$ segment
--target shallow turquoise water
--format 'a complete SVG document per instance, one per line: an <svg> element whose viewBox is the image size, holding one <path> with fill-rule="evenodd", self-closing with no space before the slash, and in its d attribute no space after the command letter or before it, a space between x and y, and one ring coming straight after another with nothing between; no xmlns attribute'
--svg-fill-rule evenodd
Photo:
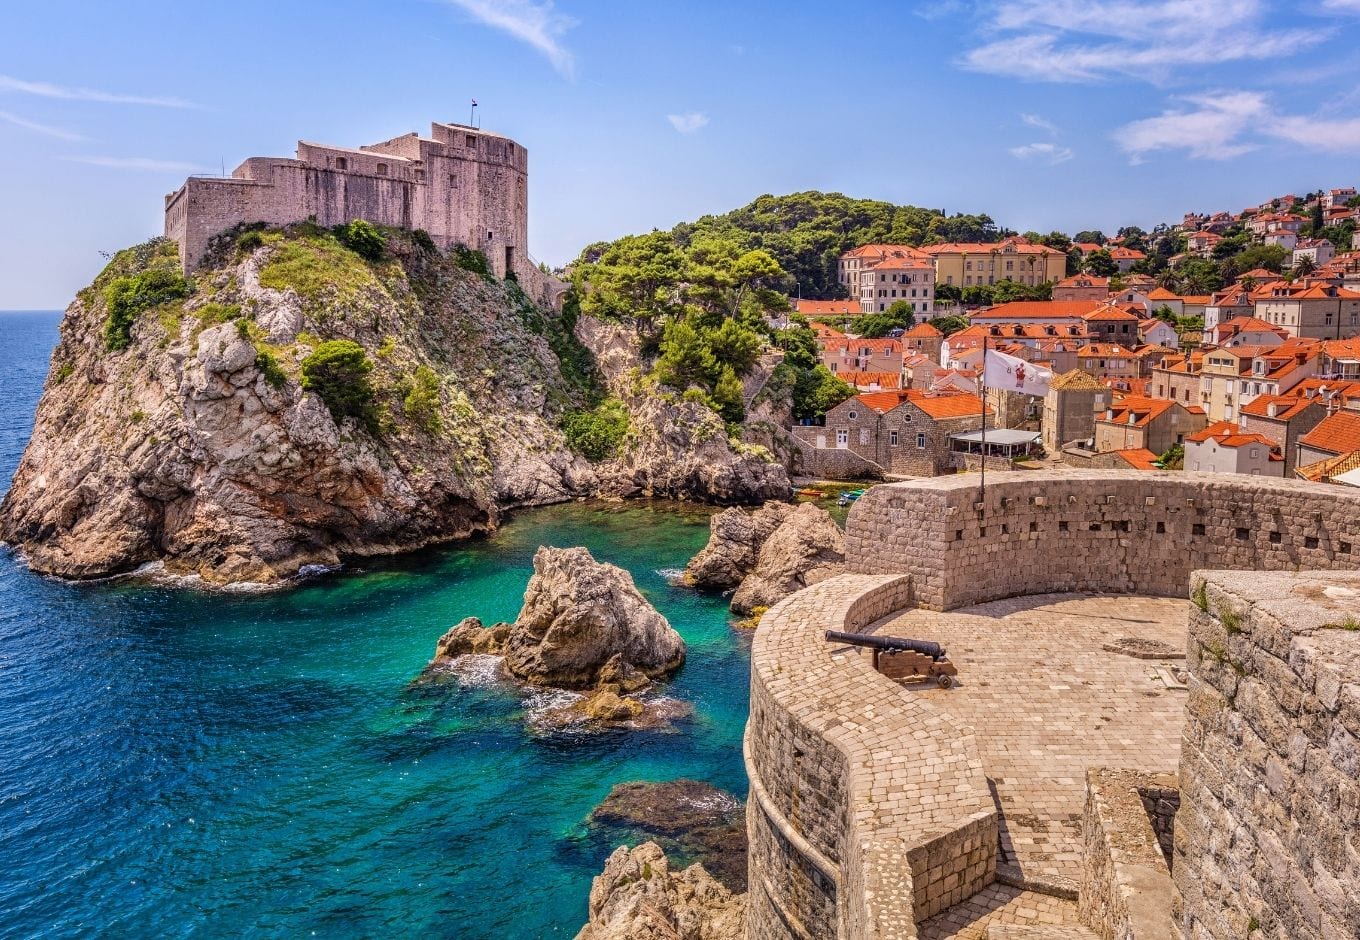
<svg viewBox="0 0 1360 940"><path fill-rule="evenodd" d="M588 886L611 847L582 837L579 823L617 781L692 776L745 795L739 743L747 709L748 639L729 627L723 601L669 586L661 570L679 568L707 537L707 513L692 508L631 504L625 507L570 505L523 512L491 539L373 564L283 593L226 597L122 583L70 585L40 579L0 556L0 937L234 935L518 937L571 936L584 921ZM464 616L513 619L539 544L587 545L598 558L624 566L688 642L690 658L668 692L695 705L695 716L670 733L545 734L532 729L521 697L496 686L411 686L444 629ZM8 480L22 446L58 321L51 316L0 314L0 340L11 353L0 374L8 394L0 409L0 473Z"/></svg>

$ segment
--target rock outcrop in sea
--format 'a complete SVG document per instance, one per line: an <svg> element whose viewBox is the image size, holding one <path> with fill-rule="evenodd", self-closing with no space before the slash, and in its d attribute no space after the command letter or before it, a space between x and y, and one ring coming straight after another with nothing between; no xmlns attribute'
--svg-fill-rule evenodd
<svg viewBox="0 0 1360 940"><path fill-rule="evenodd" d="M683 580L694 586L711 590L734 590L731 603L732 612L749 615L775 604L788 595L844 571L844 540L842 531L830 514L814 504L768 503L753 511L734 507L712 517L709 543L687 564Z"/></svg>
<svg viewBox="0 0 1360 940"><path fill-rule="evenodd" d="M640 594L627 570L596 561L587 549L541 547L534 556L534 572L525 591L523 606L514 623L486 627L476 618L467 618L439 638L433 667L465 655L503 655L503 672L524 684L587 692L586 696L557 717L565 722L575 716L605 725L653 726L679 715L678 703L648 703L635 696L680 667L685 659L685 642L662 615Z"/></svg>
<svg viewBox="0 0 1360 940"><path fill-rule="evenodd" d="M655 842L646 842L633 848L621 846L610 855L602 873L594 878L590 892L588 921L575 940L738 940L745 935L745 895L733 895L697 863L681 871L672 871L666 855Z"/></svg>
<svg viewBox="0 0 1360 940"><path fill-rule="evenodd" d="M726 503L753 503L788 489L787 475L755 449L730 442L720 419L707 408L644 393L629 399L635 427L614 459L598 467L571 450L558 426L565 413L588 406L600 389L594 353L576 334L598 342L608 364L638 363L637 340L533 305L516 284L485 275L474 253L439 253L416 233L389 231L380 255L364 258L327 230L301 222L285 229L230 233L219 240L202 270L182 278L174 243L160 239L120 252L67 309L29 445L0 510L0 539L17 547L34 570L67 578L104 577L159 562L168 574L197 576L208 585L282 581L311 566L332 567L348 559L395 553L492 530L505 509L588 496L654 495Z"/></svg>

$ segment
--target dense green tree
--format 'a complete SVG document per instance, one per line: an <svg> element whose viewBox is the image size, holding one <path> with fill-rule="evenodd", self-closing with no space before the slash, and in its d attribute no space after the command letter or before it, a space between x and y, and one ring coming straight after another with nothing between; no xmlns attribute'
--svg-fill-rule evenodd
<svg viewBox="0 0 1360 940"><path fill-rule="evenodd" d="M689 267L685 256L667 233L654 231L645 235L623 237L600 250L594 262L581 260L575 267L574 277L583 312L602 318L631 320L648 329L661 319L684 311L678 289Z"/></svg>
<svg viewBox="0 0 1360 940"><path fill-rule="evenodd" d="M711 399L718 413L728 422L740 422L744 416L743 386L731 366L724 365L715 383Z"/></svg>
<svg viewBox="0 0 1360 940"><path fill-rule="evenodd" d="M1065 273L1068 277L1081 273L1083 264L1084 257L1080 249L1073 247L1067 251Z"/></svg>
<svg viewBox="0 0 1360 940"><path fill-rule="evenodd" d="M760 334L732 319L726 319L717 329L710 331L706 337L710 349L716 362L729 367L738 375L743 375L748 372L759 356L765 345L765 340Z"/></svg>
<svg viewBox="0 0 1360 940"><path fill-rule="evenodd" d="M656 361L655 370L656 378L663 384L682 391L692 386L708 387L717 375L718 364L708 341L688 319L677 319L667 323L664 328L661 345L661 354Z"/></svg>
<svg viewBox="0 0 1360 940"><path fill-rule="evenodd" d="M387 244L387 237L376 227L364 219L356 219L345 225L336 226L334 231L339 241L347 248L369 261L377 261L381 259Z"/></svg>
<svg viewBox="0 0 1360 940"><path fill-rule="evenodd" d="M1209 294L1222 288L1225 280L1220 265L1211 259L1193 257L1184 259L1168 272L1166 279L1170 290L1183 295L1189 294L1196 295Z"/></svg>
<svg viewBox="0 0 1360 940"><path fill-rule="evenodd" d="M1232 278L1240 274L1257 268L1261 268L1277 273L1282 272L1285 261L1292 255L1288 250L1278 245L1250 245L1235 254L1221 266L1225 277Z"/></svg>
<svg viewBox="0 0 1360 940"><path fill-rule="evenodd" d="M1147 233L1138 226L1125 226L1118 230L1117 234L1123 241L1123 246L1137 250L1147 250Z"/></svg>
<svg viewBox="0 0 1360 940"><path fill-rule="evenodd" d="M1093 243L1099 245L1105 245L1107 241L1106 236L1100 230L1085 230L1077 233L1073 238L1073 242L1086 243Z"/></svg>
<svg viewBox="0 0 1360 940"><path fill-rule="evenodd" d="M909 329L915 324L915 317L910 303L903 301L898 301L890 306L886 311L864 315L854 322L853 328L856 335L866 338L882 338L895 329Z"/></svg>
<svg viewBox="0 0 1360 940"><path fill-rule="evenodd" d="M618 398L607 398L592 410L571 412L564 416L562 424L563 432L569 446L589 459L599 461L615 456L631 425L629 414L625 405Z"/></svg>
<svg viewBox="0 0 1360 940"><path fill-rule="evenodd" d="M1087 255L1084 262L1085 270L1090 274L1102 277L1108 277L1118 272L1118 266L1108 250L1100 249Z"/></svg>
<svg viewBox="0 0 1360 940"><path fill-rule="evenodd" d="M1313 202L1310 219L1311 223L1310 230L1310 234L1316 234L1321 232L1324 228L1326 224L1322 203L1320 197Z"/></svg>
<svg viewBox="0 0 1360 940"><path fill-rule="evenodd" d="M107 349L116 351L130 346L132 326L139 314L155 306L180 300L189 296L193 289L192 284L176 270L152 268L132 275L116 278L103 290L107 313L104 332Z"/></svg>
<svg viewBox="0 0 1360 940"><path fill-rule="evenodd" d="M314 392L321 398L337 423L348 417L357 418L372 430L377 425L373 402L373 391L369 378L373 366L361 345L349 340L330 340L319 344L302 362L302 389Z"/></svg>
<svg viewBox="0 0 1360 940"><path fill-rule="evenodd" d="M934 318L928 321L930 325L941 331L944 336L948 336L969 326L968 318L960 315L948 315Z"/></svg>
<svg viewBox="0 0 1360 940"><path fill-rule="evenodd" d="M823 417L826 411L855 394L855 389L834 375L825 365L817 364L814 368L798 372L793 394L794 414L797 419L818 418Z"/></svg>

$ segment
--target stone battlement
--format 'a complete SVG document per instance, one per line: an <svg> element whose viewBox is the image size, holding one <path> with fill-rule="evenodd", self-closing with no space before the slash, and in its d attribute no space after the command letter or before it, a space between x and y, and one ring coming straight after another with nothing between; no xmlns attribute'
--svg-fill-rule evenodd
<svg viewBox="0 0 1360 940"><path fill-rule="evenodd" d="M766 612L754 641L745 757L751 785L748 935L751 939L1078 936L1139 938L1244 936L1255 923L1275 937L1351 935L1360 925L1354 899L1360 868L1346 848L1354 823L1357 734L1352 693L1360 646L1360 572L1360 554L1360 494L1313 484L1198 474L1085 471L997 474L980 501L975 476L874 487L854 508L846 529L848 574L805 589ZM955 689L900 685L875 672L866 652L823 640L825 629L910 636L945 643L961 672ZM1174 829L1174 887L1167 862ZM1088 593L1162 596L1090 597Z"/></svg>
<svg viewBox="0 0 1360 940"><path fill-rule="evenodd" d="M326 227L359 219L393 227L425 230L441 249L461 245L482 251L498 277L514 272L531 296L541 299L548 285L528 256L527 205L528 158L526 149L507 137L459 124L433 123L429 138L412 133L371 145L349 148L299 141L295 158L251 157L242 162L228 178L195 176L165 198L165 235L179 243L182 263L187 271L199 265L213 237L240 224L256 222L281 225L311 219Z"/></svg>
<svg viewBox="0 0 1360 940"><path fill-rule="evenodd" d="M986 494L979 501L978 476L955 476L875 487L856 503L847 521L847 565L853 572L910 574L917 604L932 610L946 610L1012 596L1058 592L1130 593L1185 597L1191 571L1198 569L1283 570L1360 569L1360 490L1294 481L1208 473L1118 471L1018 471L988 475Z"/></svg>

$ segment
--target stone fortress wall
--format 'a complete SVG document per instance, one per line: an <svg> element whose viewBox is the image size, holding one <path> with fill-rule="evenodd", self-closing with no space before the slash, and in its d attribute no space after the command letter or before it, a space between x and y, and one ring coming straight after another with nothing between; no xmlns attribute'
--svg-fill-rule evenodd
<svg viewBox="0 0 1360 940"><path fill-rule="evenodd" d="M1175 828L1175 879L1184 897L1175 913L1188 937L1236 937L1295 892L1266 937L1331 936L1318 925L1360 927L1354 888L1360 881L1353 841L1357 788L1337 784L1360 774L1356 685L1344 686L1360 664L1360 631L1336 629L1323 641L1293 639L1278 610L1258 624L1248 598L1286 594L1304 606L1333 581L1360 584L1353 574L1306 576L1298 571L1360 568L1360 496L1332 486L1186 473L1026 471L990 477L982 507L974 476L877 486L856 504L846 527L848 574L795 594L766 613L754 640L746 762L751 785L748 937L908 938L918 936L917 924L995 880L998 817L973 732L821 638L826 628L855 632L904 607L950 610L999 598L1048 592L1137 593L1186 597L1196 568L1267 570L1278 574L1203 573L1211 612L1230 583L1242 591L1228 619L1249 626L1236 633L1195 613L1178 813L1174 776L1089 777L1086 876L1080 906L1103 937L1167 937L1174 893L1165 865L1172 817L1195 820ZM1203 649L1226 631L1225 670ZM1234 848L1243 827L1269 833L1247 850ZM1312 725L1308 733L1285 731L1299 716ZM1212 685L1222 699L1198 715ZM1308 612L1298 623L1316 627L1319 616ZM1291 887L1322 877L1319 889ZM1274 750L1257 747L1245 727ZM1220 688L1234 679L1237 697Z"/></svg>
<svg viewBox="0 0 1360 940"><path fill-rule="evenodd" d="M455 124L433 123L429 138L413 133L359 148L344 148L299 141L295 158L251 157L226 178L195 176L165 198L165 236L177 241L186 271L197 267L214 236L241 223L262 222L281 225L312 218L326 227L358 219L393 227L425 230L442 249L458 244L482 251L498 277L513 272L529 294L539 300L555 300L561 285L539 272L528 255L527 150L512 140L480 129Z"/></svg>
<svg viewBox="0 0 1360 940"><path fill-rule="evenodd" d="M984 505L979 503L977 476L956 476L874 488L858 501L850 516L846 538L847 562L853 572L910 574L917 604L930 610L948 610L1010 596L1059 592L1130 593L1186 597L1191 572L1198 569L1303 570L1360 568L1360 490L1235 475L1164 471L1016 471L988 475Z"/></svg>

